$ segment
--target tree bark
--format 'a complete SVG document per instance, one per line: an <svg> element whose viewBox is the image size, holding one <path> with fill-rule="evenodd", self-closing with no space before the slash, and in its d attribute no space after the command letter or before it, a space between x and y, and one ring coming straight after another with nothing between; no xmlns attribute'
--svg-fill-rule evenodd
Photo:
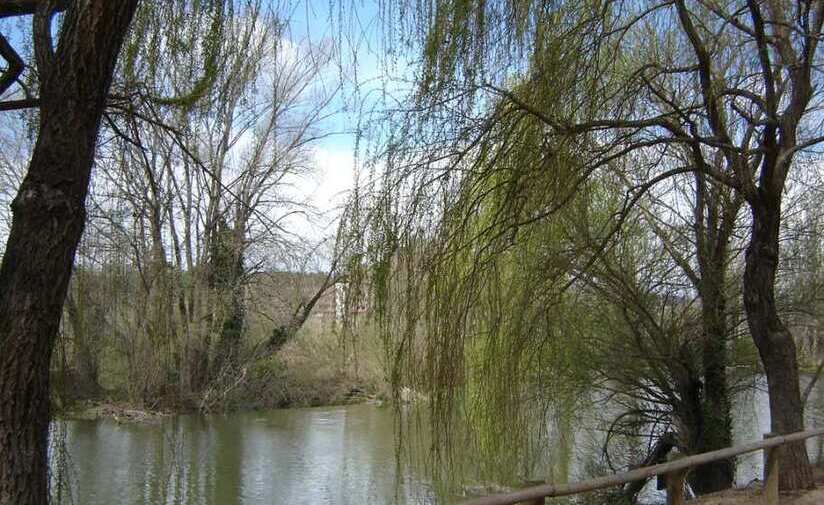
<svg viewBox="0 0 824 505"><path fill-rule="evenodd" d="M732 427L730 413L729 390L726 377L727 353L727 332L725 308L725 295L723 291L723 274L719 277L703 278L702 282L714 284L702 293L703 345L702 352L704 388L703 386L702 423L697 444L694 450L698 453L726 448L732 446ZM720 460L696 467L688 480L697 494L704 494L723 490L731 487L734 481L734 464L732 460Z"/></svg>
<svg viewBox="0 0 824 505"><path fill-rule="evenodd" d="M727 276L730 241L742 200L731 195L728 189L709 181L705 175L697 172L695 176L696 186L696 203L693 227L695 232L696 254L699 271L693 282L700 296L702 332L701 349L701 376L703 383L700 399L700 421L695 428L690 449L694 454L726 448L732 445L732 427L727 376L729 327L727 321ZM696 467L689 477L692 488L699 494L721 491L734 485L735 468L733 460L720 460ZM696 163L701 166L706 163L701 153L693 151Z"/></svg>
<svg viewBox="0 0 824 505"><path fill-rule="evenodd" d="M240 217L231 228L226 222L219 224L213 241L212 270L212 288L216 291L223 309L219 312L223 314L215 356L211 369L211 378L218 379L227 372L231 372L237 367L246 319L246 309L243 280L244 273L244 264L246 220Z"/></svg>
<svg viewBox="0 0 824 505"><path fill-rule="evenodd" d="M779 236L781 212L781 197L762 190L755 201L751 202L752 218L751 240L747 248L744 278L744 304L749 328L763 363L768 384L771 424L771 432L778 434L785 434L803 430L804 426L795 343L790 332L780 319L776 308L774 287L779 255ZM786 446L782 454L780 483L780 489L796 489L807 488L813 485L813 477L805 445L801 442Z"/></svg>
<svg viewBox="0 0 824 505"><path fill-rule="evenodd" d="M48 473L47 450L50 413L49 398L49 366L77 246L84 227L85 203L100 122L120 47L139 0L89 0L72 3L65 15L56 52L49 47L37 47L41 84L41 106L38 136L26 176L12 205L13 221L0 271L0 429L0 505L42 505L48 503Z"/></svg>

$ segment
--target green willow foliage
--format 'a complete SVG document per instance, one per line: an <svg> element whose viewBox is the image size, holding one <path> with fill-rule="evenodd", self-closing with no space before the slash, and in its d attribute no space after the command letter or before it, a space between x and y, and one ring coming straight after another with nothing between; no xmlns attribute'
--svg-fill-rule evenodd
<svg viewBox="0 0 824 505"><path fill-rule="evenodd" d="M661 257L661 246L631 209L656 183L690 171L682 167L689 141L671 138L660 124L703 122L695 78L666 70L693 64L671 4L601 0L545 1L491 0L385 2L382 13L392 27L388 42L421 55L406 113L379 133L383 138L382 167L358 220L370 226L365 244L352 262L377 312L393 365L392 380L396 392L406 387L423 393L428 402L431 452L447 477L461 474L454 448L470 448L482 458L471 463L483 477L530 478L540 459L543 420L553 415L552 407L573 398L596 380L618 380L642 397L672 383L691 384L695 351L682 332L689 323L689 293L671 260ZM655 359L673 362L671 369L646 359L619 371L608 360L653 346ZM664 417L682 394L670 389L661 406L650 409L628 405L635 418L653 421ZM734 54L721 51L718 64L738 72ZM677 96L660 98L649 78ZM643 73L658 63L664 70L650 78ZM683 109L670 111L668 99Z"/></svg>
<svg viewBox="0 0 824 505"><path fill-rule="evenodd" d="M477 478L517 483L537 475L535 470L545 463L548 434L539 421L553 416L562 402L569 408L592 379L592 343L585 337L596 323L590 300L568 289L580 259L590 254L610 226L617 203L592 178L599 167L586 165L587 146L597 139L584 136L561 142L549 141L544 121L488 91L503 88L515 94L526 94L540 111L566 118L588 119L593 113L583 95L602 92L608 83L585 79L584 69L605 57L586 35L601 5L596 3L452 1L384 4L383 13L412 37L404 41L421 44L422 63L411 110L389 129L384 158L386 164L373 188L363 189L362 208L349 215L351 229L369 228L358 253L350 257L350 299L368 298L376 312L392 365L391 381L398 395L407 388L426 398L433 472L447 490L451 479L471 471ZM465 468L458 448L470 448L482 457ZM581 226L594 231L590 244L576 236Z"/></svg>
<svg viewBox="0 0 824 505"><path fill-rule="evenodd" d="M131 36L124 47L121 74L127 86L139 84L138 90L155 105L189 110L196 106L205 109L213 102L208 96L221 90L220 80L234 73L234 79L241 81L250 71L239 64L227 41L237 39L240 47L248 47L253 30L243 28L243 23L255 23L261 11L261 2L257 0L200 0L189 2L169 2L160 0L143 2L135 18ZM162 88L157 87L157 83L164 83Z"/></svg>
<svg viewBox="0 0 824 505"><path fill-rule="evenodd" d="M354 263L367 271L356 274L369 286L393 366L392 380L396 393L407 387L427 398L431 437L428 441L439 481L448 488L450 479L471 471L478 478L518 482L532 475L545 460L548 435L537 420L549 418L561 404L570 409L592 379L592 343L586 336L597 322L585 295L567 290L579 258L589 254L600 237L590 237L592 244L580 239L580 228L607 230L616 202L594 183L585 181L576 144L546 146L543 125L533 117L504 104L496 104L484 119L454 133L454 144L436 153L420 151L418 145L393 145L393 166L387 167L379 195L370 211L369 247ZM465 469L459 448L468 448L483 457Z"/></svg>
<svg viewBox="0 0 824 505"><path fill-rule="evenodd" d="M383 17L395 27L390 42L410 46L421 54L422 71L418 78L418 85L423 96L436 99L455 87L481 85L487 83L502 82L519 75L548 73L547 77L556 79L562 75L572 76L594 56L597 60L598 48L592 45L594 38L581 35L594 35L606 22L604 18L605 3L601 1L578 0L567 2L540 0L450 0L446 1L412 0L407 2L387 2L382 4ZM552 61L544 61L548 55L563 56Z"/></svg>

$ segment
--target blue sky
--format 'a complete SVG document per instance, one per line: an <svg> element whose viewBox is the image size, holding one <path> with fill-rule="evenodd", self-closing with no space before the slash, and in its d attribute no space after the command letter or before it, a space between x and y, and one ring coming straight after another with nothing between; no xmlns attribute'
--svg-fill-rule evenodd
<svg viewBox="0 0 824 505"><path fill-rule="evenodd" d="M387 62L383 56L383 37L377 1L365 0L345 0L339 3L326 0L272 0L272 6L289 21L288 37L294 43L308 42L312 44L333 43L337 49L336 68L330 68L323 77L327 85L340 85L340 89L329 109L334 113L317 128L330 134L315 144L314 157L315 173L296 184L296 191L302 194L328 217L318 222L320 229L306 230L309 234L319 236L334 232L334 219L353 185L357 173L355 145L359 119L359 109L368 103L368 108L381 110L380 98L386 90L392 90L394 94L404 94L398 84L387 79L385 70L387 66L397 72L398 67L405 71L405 64L397 61ZM31 17L25 17L0 21L0 29L22 54L28 42Z"/></svg>
<svg viewBox="0 0 824 505"><path fill-rule="evenodd" d="M382 110L381 98L387 91L396 96L405 94L404 85L394 78L407 71L409 63L398 59L387 61L382 53L384 42L378 5L376 1L349 0L338 4L324 0L303 0L292 6L289 15L290 36L295 41L307 41L316 44L331 40L337 48L337 78L341 88L331 108L337 112L320 127L332 133L316 144L315 158L317 171L314 180L300 186L300 190L312 194L315 205L322 210L335 214L335 208L343 202L344 196L353 186L355 175L361 167L355 167L356 131L360 120L364 122L363 126L374 127L374 118L359 117L359 110ZM361 151L359 162L364 163ZM361 141L369 143L368 138Z"/></svg>

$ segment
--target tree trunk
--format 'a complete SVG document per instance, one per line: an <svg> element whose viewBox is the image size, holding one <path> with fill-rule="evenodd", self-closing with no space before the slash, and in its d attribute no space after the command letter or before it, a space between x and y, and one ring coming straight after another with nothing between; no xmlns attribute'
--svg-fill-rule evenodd
<svg viewBox="0 0 824 505"><path fill-rule="evenodd" d="M730 402L726 371L728 360L727 348L729 332L726 313L727 301L726 281L730 239L742 200L732 197L726 188L709 182L703 174L696 172L696 203L694 221L697 260L700 274L694 281L700 297L702 332L701 349L701 377L703 385L700 397L700 422L694 434L691 451L699 453L722 449L732 445L732 425L730 411ZM734 461L729 459L713 462L699 466L690 473L689 480L692 487L699 495L723 490L732 487L734 480Z"/></svg>
<svg viewBox="0 0 824 505"><path fill-rule="evenodd" d="M243 265L243 234L238 240L238 230L231 227L221 218L216 224L215 232L212 238L212 250L210 260L210 288L215 293L220 310L218 312L220 318L215 325L219 329L215 355L211 367L211 378L216 381L223 375L233 371L237 363L245 321L245 303L242 283L244 274Z"/></svg>
<svg viewBox="0 0 824 505"><path fill-rule="evenodd" d="M678 446L677 435L673 432L666 432L657 440L645 458L633 468L639 468L668 462L667 461L667 456L672 449ZM648 480L644 479L631 482L627 484L622 492L623 503L636 504L638 495L646 485Z"/></svg>
<svg viewBox="0 0 824 505"><path fill-rule="evenodd" d="M41 105L39 131L27 174L12 205L13 221L0 271L0 434L0 505L42 505L48 503L48 474L47 451L49 418L49 366L77 246L83 230L86 198L99 126L118 53L139 0L90 0L71 4L64 17L58 46L54 54L40 42Z"/></svg>
<svg viewBox="0 0 824 505"><path fill-rule="evenodd" d="M756 202L751 202L752 216L751 240L746 250L746 265L744 277L744 305L751 334L760 355L767 376L771 419L771 432L778 434L785 434L803 430L804 426L795 341L779 317L776 306L774 288L779 255L779 240L781 200L780 196L769 195L766 191L759 194ZM813 477L805 445L801 442L786 447L782 454L780 482L780 489L796 489L807 488L813 485Z"/></svg>
<svg viewBox="0 0 824 505"><path fill-rule="evenodd" d="M727 333L723 286L723 277L703 278L704 282L714 283L713 287L702 295L703 344L703 378L702 425L699 435L698 447L693 448L697 453L723 449L732 445L732 429L728 386L726 376L727 354ZM719 491L730 488L734 481L734 464L732 460L720 460L696 467L690 475L690 484L697 494L704 494Z"/></svg>

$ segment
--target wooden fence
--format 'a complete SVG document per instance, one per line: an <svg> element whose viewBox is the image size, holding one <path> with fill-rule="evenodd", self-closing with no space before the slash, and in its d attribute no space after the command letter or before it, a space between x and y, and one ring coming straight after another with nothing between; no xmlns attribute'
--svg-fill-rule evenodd
<svg viewBox="0 0 824 505"><path fill-rule="evenodd" d="M572 495L616 486L657 476L663 476L666 483L668 505L684 505L684 485L686 476L690 468L715 461L725 459L760 450L764 450L764 480L763 501L765 505L778 505L778 477L781 447L789 443L803 441L809 438L824 435L824 429L818 429L777 436L766 434L763 441L756 442L699 454L687 457L682 456L664 463L635 469L629 471L569 484L542 484L506 493L486 496L463 502L461 505L510 505L518 503L543 504L546 498Z"/></svg>

